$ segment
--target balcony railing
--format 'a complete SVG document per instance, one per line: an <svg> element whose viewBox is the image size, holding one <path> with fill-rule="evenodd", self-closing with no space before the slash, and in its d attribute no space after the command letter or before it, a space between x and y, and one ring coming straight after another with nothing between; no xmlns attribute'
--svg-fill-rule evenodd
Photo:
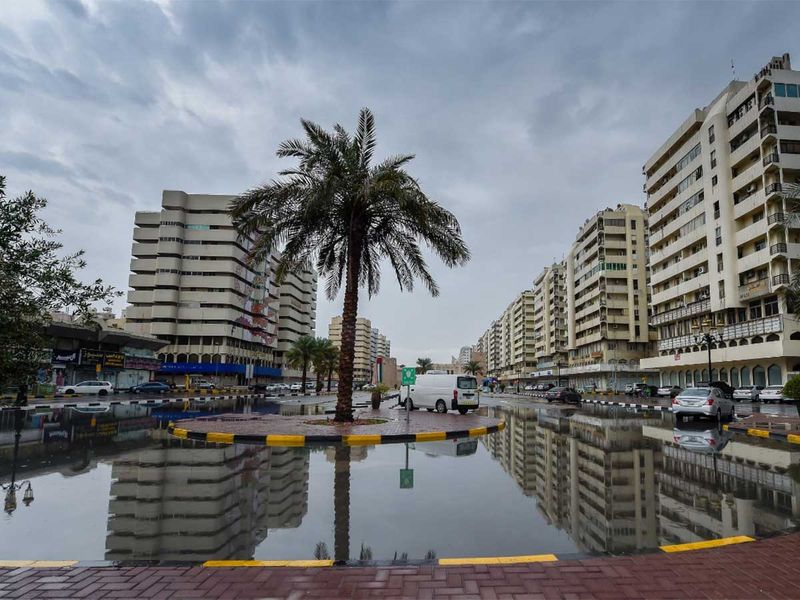
<svg viewBox="0 0 800 600"><path fill-rule="evenodd" d="M782 274L772 275L772 285L774 286L785 285L789 285L790 281L790 277L789 274L784 273Z"/></svg>
<svg viewBox="0 0 800 600"><path fill-rule="evenodd" d="M777 223L782 223L786 221L786 217L785 213L781 212L776 212L768 216L768 226Z"/></svg>
<svg viewBox="0 0 800 600"><path fill-rule="evenodd" d="M721 329L722 340L725 341L762 335L779 332L783 331L783 320L781 316L774 316L765 318L758 319L742 323L726 326ZM685 335L677 337L661 340L658 345L659 351L671 350L699 345L694 335Z"/></svg>
<svg viewBox="0 0 800 600"><path fill-rule="evenodd" d="M710 311L710 300L706 299L692 303L686 306L663 312L653 316L650 321L652 325L656 325L684 318L697 314Z"/></svg>
<svg viewBox="0 0 800 600"><path fill-rule="evenodd" d="M777 243L770 246L770 254L772 255L780 253L787 253L788 248L786 243L780 242L782 243Z"/></svg>
<svg viewBox="0 0 800 600"><path fill-rule="evenodd" d="M748 300L770 292L769 280L767 277L752 281L744 285L739 286L739 296L741 300Z"/></svg>
<svg viewBox="0 0 800 600"><path fill-rule="evenodd" d="M762 138L770 134L777 134L777 126L774 124L770 124L761 128L760 133L760 134Z"/></svg>
<svg viewBox="0 0 800 600"><path fill-rule="evenodd" d="M759 109L763 109L766 106L775 104L774 103L774 98L772 95L768 95L764 97L763 97L759 103Z"/></svg>
<svg viewBox="0 0 800 600"><path fill-rule="evenodd" d="M780 159L778 152L773 152L764 157L762 161L763 166L767 166L774 163L778 163Z"/></svg>
<svg viewBox="0 0 800 600"><path fill-rule="evenodd" d="M772 183L766 186L765 191L767 195L774 193L782 193L782 184L778 182Z"/></svg>

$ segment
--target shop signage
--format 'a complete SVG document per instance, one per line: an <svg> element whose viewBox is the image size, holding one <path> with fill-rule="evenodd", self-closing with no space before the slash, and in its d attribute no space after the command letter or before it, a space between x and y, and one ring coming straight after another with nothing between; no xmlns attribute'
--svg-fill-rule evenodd
<svg viewBox="0 0 800 600"><path fill-rule="evenodd" d="M43 431L43 442L48 443L62 441L70 441L70 430L60 427L55 428L45 428Z"/></svg>
<svg viewBox="0 0 800 600"><path fill-rule="evenodd" d="M125 356L124 363L124 367L127 369L158 371L161 367L161 361L156 358L133 356Z"/></svg>
<svg viewBox="0 0 800 600"><path fill-rule="evenodd" d="M97 350L83 349L80 352L80 364L85 366L98 365L111 368L124 368L125 358L124 354L117 352L109 352Z"/></svg>
<svg viewBox="0 0 800 600"><path fill-rule="evenodd" d="M79 350L64 350L52 349L51 363L68 364L74 364L78 363L79 355Z"/></svg>
<svg viewBox="0 0 800 600"><path fill-rule="evenodd" d="M125 355L121 353L117 352L106 352L104 357L103 364L104 367L117 368L123 368L125 360Z"/></svg>
<svg viewBox="0 0 800 600"><path fill-rule="evenodd" d="M117 435L118 431L118 421L107 422L95 423L95 425L88 424L74 425L74 435L76 440L92 438L111 438Z"/></svg>

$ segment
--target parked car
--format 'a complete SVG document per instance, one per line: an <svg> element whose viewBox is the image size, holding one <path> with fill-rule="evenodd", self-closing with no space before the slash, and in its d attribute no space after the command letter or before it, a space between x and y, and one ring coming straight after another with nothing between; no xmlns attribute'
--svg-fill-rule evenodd
<svg viewBox="0 0 800 600"><path fill-rule="evenodd" d="M302 387L301 383L294 383L290 385L289 390L289 391L294 392L298 392L302 391Z"/></svg>
<svg viewBox="0 0 800 600"><path fill-rule="evenodd" d="M635 394L637 397L644 398L657 397L659 389L657 386L648 384L636 384L638 387Z"/></svg>
<svg viewBox="0 0 800 600"><path fill-rule="evenodd" d="M533 391L535 390L535 386L531 384L527 385L526 385L524 389L526 391Z"/></svg>
<svg viewBox="0 0 800 600"><path fill-rule="evenodd" d="M543 391L545 392L554 387L555 387L554 384L550 383L545 383L541 384L536 385L536 391Z"/></svg>
<svg viewBox="0 0 800 600"><path fill-rule="evenodd" d="M625 396L639 396L641 390L645 388L648 385L644 383L632 383L626 385L624 390Z"/></svg>
<svg viewBox="0 0 800 600"><path fill-rule="evenodd" d="M162 382L154 381L149 381L129 388L129 392L136 394L141 393L168 393L171 389L168 385Z"/></svg>
<svg viewBox="0 0 800 600"><path fill-rule="evenodd" d="M733 419L735 412L734 402L731 398L727 398L721 389L716 387L691 387L684 390L672 399L672 408L676 421L680 422L686 416L705 416L715 418L720 422L724 419Z"/></svg>
<svg viewBox="0 0 800 600"><path fill-rule="evenodd" d="M456 410L463 415L469 411L479 408L479 401L477 393L477 379L473 376L437 373L425 373L417 376L414 384L410 386L402 386L400 402L401 406L409 405L409 410L416 408L424 408L442 413L446 413L449 409Z"/></svg>
<svg viewBox="0 0 800 600"><path fill-rule="evenodd" d="M103 396L113 393L114 389L112 383L108 381L104 381L90 380L71 385L61 386L57 388L57 393L68 394L89 394Z"/></svg>
<svg viewBox="0 0 800 600"><path fill-rule="evenodd" d="M190 388L199 389L214 390L216 387L214 383L205 379L195 379L190 381Z"/></svg>
<svg viewBox="0 0 800 600"><path fill-rule="evenodd" d="M758 386L752 385L750 386L742 386L734 390L733 395L733 399L737 401L743 401L758 402L760 399L760 393L764 388L764 386Z"/></svg>
<svg viewBox="0 0 800 600"><path fill-rule="evenodd" d="M554 387L546 392L545 397L548 403L553 401L570 402L580 402L582 398L581 394L580 394L572 388L564 387Z"/></svg>
<svg viewBox="0 0 800 600"><path fill-rule="evenodd" d="M169 386L170 389L172 390L176 389L176 385L174 382L166 380L167 379L156 379L153 381L157 382L162 383Z"/></svg>
<svg viewBox="0 0 800 600"><path fill-rule="evenodd" d="M713 387L721 390L727 399L733 399L734 388L725 382L723 381L713 381L709 383L705 382L698 383L695 387Z"/></svg>
<svg viewBox="0 0 800 600"><path fill-rule="evenodd" d="M766 403L775 402L782 403L784 399L783 394L783 385L770 385L761 390L760 394L760 398L762 402Z"/></svg>
<svg viewBox="0 0 800 600"><path fill-rule="evenodd" d="M714 454L721 452L730 440L733 434L718 427L713 427L709 428L707 424L698 423L687 426L689 424L683 424L679 427L674 428L673 433L673 441L683 448L695 453Z"/></svg>
<svg viewBox="0 0 800 600"><path fill-rule="evenodd" d="M657 396L662 397L674 397L680 393L684 389L676 385L671 386L663 386L657 389Z"/></svg>
<svg viewBox="0 0 800 600"><path fill-rule="evenodd" d="M251 384L248 388L250 391L258 393L263 393L267 391L270 386L271 385L263 382L257 382Z"/></svg>

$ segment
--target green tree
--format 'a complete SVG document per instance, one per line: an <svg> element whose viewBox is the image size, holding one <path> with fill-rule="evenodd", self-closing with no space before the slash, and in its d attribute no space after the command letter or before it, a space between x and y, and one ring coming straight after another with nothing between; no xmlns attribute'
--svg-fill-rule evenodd
<svg viewBox="0 0 800 600"><path fill-rule="evenodd" d="M783 394L785 398L797 401L800 401L800 375L792 377L784 386L783 389Z"/></svg>
<svg viewBox="0 0 800 600"><path fill-rule="evenodd" d="M332 345L331 345L325 349L324 363L324 367L327 378L327 391L330 392L331 390L332 377L334 372L338 367L340 359L340 353L338 348Z"/></svg>
<svg viewBox="0 0 800 600"><path fill-rule="evenodd" d="M59 310L68 310L87 323L93 317L93 304L100 302L107 304L119 293L98 279L88 285L77 278L76 272L85 267L84 251L60 256L63 245L56 238L61 232L48 226L40 215L48 202L30 191L14 199L7 199L5 191L5 177L0 176L0 308L0 389L10 385L19 386L22 401L43 359L50 360L43 354L50 345L45 331L51 320L51 312Z"/></svg>
<svg viewBox="0 0 800 600"><path fill-rule="evenodd" d="M325 280L328 299L334 299L344 284L344 294L336 421L351 421L354 350L359 288L365 287L369 297L379 292L382 260L390 264L401 290L412 290L415 280L420 279L434 296L438 295L438 287L429 271L420 246L422 242L449 267L467 263L469 253L454 215L427 197L416 180L403 168L413 159L412 155L393 156L373 165L373 154L377 142L373 114L366 108L361 111L355 135L351 135L339 124L330 132L307 120L300 121L306 137L284 141L277 150L278 156L299 159L297 167L280 172L281 178L247 192L233 201L230 211L239 232L255 239L250 258L263 261L276 246L282 245L282 254L277 266L276 278L279 282L290 272L312 264Z"/></svg>
<svg viewBox="0 0 800 600"><path fill-rule="evenodd" d="M317 351L318 344L316 338L309 336L302 336L295 341L287 352L285 357L288 365L292 367L301 369L302 373L302 391L304 395L307 395L306 387L308 368L312 362Z"/></svg>
<svg viewBox="0 0 800 600"><path fill-rule="evenodd" d="M317 346L312 360L314 366L316 382L315 388L318 394L323 387L322 378L328 371L328 358L330 355L332 349L335 349L331 341L327 338L317 338L316 342Z"/></svg>
<svg viewBox="0 0 800 600"><path fill-rule="evenodd" d="M425 357L417 359L417 371L421 374L425 373L432 368L432 363L433 365L432 359Z"/></svg>
<svg viewBox="0 0 800 600"><path fill-rule="evenodd" d="M477 377L482 371L481 365L478 361L470 360L464 367L464 372Z"/></svg>
<svg viewBox="0 0 800 600"><path fill-rule="evenodd" d="M784 234L788 240L789 232L789 228L796 228L800 227L800 184L784 183L783 186L782 197L786 212L786 218L784 222L785 229ZM795 317L800 317L800 271L795 271L790 277L789 284L785 292L785 299L787 311L795 315Z"/></svg>

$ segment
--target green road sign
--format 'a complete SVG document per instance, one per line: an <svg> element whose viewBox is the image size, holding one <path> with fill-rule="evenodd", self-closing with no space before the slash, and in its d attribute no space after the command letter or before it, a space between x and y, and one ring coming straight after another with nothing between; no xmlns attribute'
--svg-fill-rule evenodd
<svg viewBox="0 0 800 600"><path fill-rule="evenodd" d="M404 367L402 370L401 385L414 385L416 380L416 371L415 367Z"/></svg>
<svg viewBox="0 0 800 600"><path fill-rule="evenodd" d="M412 489L414 486L414 469L400 469L400 489Z"/></svg>

